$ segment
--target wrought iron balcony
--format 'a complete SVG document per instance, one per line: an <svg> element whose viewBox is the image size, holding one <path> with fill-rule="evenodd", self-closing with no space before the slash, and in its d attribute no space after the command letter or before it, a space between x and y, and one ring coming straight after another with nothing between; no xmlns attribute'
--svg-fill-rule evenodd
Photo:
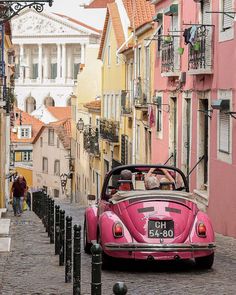
<svg viewBox="0 0 236 295"><path fill-rule="evenodd" d="M99 144L98 128L97 127L95 131L91 126L89 126L85 128L83 136L84 138L84 149L89 153L95 155L93 156L98 156L100 155Z"/></svg>
<svg viewBox="0 0 236 295"><path fill-rule="evenodd" d="M101 138L107 140L111 142L119 142L119 122L115 121L108 120L104 119L101 119L100 122L100 134Z"/></svg>
<svg viewBox="0 0 236 295"><path fill-rule="evenodd" d="M135 107L140 108L146 110L148 107L148 96L149 90L147 86L147 82L146 80L141 78L142 77L138 77L137 80L133 81L135 82L135 88L134 86L135 92L134 98L135 100Z"/></svg>
<svg viewBox="0 0 236 295"><path fill-rule="evenodd" d="M161 73L165 76L178 76L179 74L179 67L178 63L179 55L178 57L177 47L175 44L174 39L170 37L169 39L165 40L163 40L161 47Z"/></svg>
<svg viewBox="0 0 236 295"><path fill-rule="evenodd" d="M6 112L8 115L13 109L13 107L15 99L14 93L14 89L10 87L0 86L0 108L2 108L7 111Z"/></svg>
<svg viewBox="0 0 236 295"><path fill-rule="evenodd" d="M203 25L199 27L198 26L196 33L194 44L190 44L189 47L188 68L189 74L211 74L213 69L212 65L213 65L212 37L213 31L213 27L209 26L205 26Z"/></svg>

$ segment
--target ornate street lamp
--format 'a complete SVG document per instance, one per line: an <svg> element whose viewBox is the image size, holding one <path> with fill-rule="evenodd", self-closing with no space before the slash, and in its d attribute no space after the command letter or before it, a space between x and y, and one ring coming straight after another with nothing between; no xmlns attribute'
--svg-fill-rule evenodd
<svg viewBox="0 0 236 295"><path fill-rule="evenodd" d="M51 8L53 1L54 0L15 0L17 1L9 0L0 0L0 24L2 24L8 21L16 15L22 10L26 8L32 8L36 10L34 11L41 12L42 12L44 8L45 3L48 3Z"/></svg>
<svg viewBox="0 0 236 295"><path fill-rule="evenodd" d="M80 130L80 134L84 129L84 122L82 118L80 118L77 123L77 128L79 132Z"/></svg>

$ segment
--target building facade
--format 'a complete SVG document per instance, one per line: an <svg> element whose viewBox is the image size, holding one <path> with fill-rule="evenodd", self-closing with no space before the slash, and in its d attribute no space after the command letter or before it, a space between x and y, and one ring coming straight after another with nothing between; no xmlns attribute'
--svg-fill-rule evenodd
<svg viewBox="0 0 236 295"><path fill-rule="evenodd" d="M196 198L206 209L213 221L214 229L222 234L236 236L235 222L231 221L236 207L236 203L234 195L233 178L235 174L235 144L236 136L235 105L234 56L230 55L235 45L235 29L234 14L229 13L235 11L235 2L230 0L223 0L215 1L207 0L205 1L151 1L156 6L157 35L155 69L155 94L154 101L156 105L155 110L156 122L153 132L152 144L153 148L152 161L171 164L183 169L189 180L190 188L194 193ZM214 14L210 11L219 12Z"/></svg>
<svg viewBox="0 0 236 295"><path fill-rule="evenodd" d="M51 196L55 198L71 198L71 174L73 171L71 159L71 147L70 143L71 139L71 119L66 119L45 125L41 131L40 135L35 142L33 147L34 151L33 158L33 189L42 188Z"/></svg>
<svg viewBox="0 0 236 295"><path fill-rule="evenodd" d="M30 113L43 105L50 106L63 106L70 105L70 97L73 92L74 86L77 81L77 75L85 63L87 45L99 43L100 35L98 30L78 21L62 15L45 12L39 14L32 9L28 9L12 20L13 34L12 39L16 49L16 87L17 103L19 108Z"/></svg>

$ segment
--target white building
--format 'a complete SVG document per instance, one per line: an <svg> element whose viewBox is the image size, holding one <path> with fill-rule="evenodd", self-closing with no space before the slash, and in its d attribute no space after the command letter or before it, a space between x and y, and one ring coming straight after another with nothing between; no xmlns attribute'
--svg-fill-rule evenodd
<svg viewBox="0 0 236 295"><path fill-rule="evenodd" d="M15 45L16 55L16 81L15 92L17 96L17 106L24 111L31 112L42 105L51 106L63 106L70 105L70 98L77 80L77 75L80 70L84 66L86 53L86 48L92 44L99 44L100 40L100 31L74 19L61 15L47 12L37 13L32 9L24 11L18 16L12 20L12 40Z"/></svg>

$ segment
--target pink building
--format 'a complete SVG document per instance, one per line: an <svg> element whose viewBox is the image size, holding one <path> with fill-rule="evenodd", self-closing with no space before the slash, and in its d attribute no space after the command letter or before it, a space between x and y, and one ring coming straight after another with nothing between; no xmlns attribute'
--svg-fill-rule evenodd
<svg viewBox="0 0 236 295"><path fill-rule="evenodd" d="M232 0L190 0L186 1L150 0L156 6L156 32L152 39L156 44L155 78L153 102L155 106L156 123L152 131L152 144L153 148L152 161L173 164L185 171L186 175L190 173L189 180L190 188L206 209L213 221L215 231L227 235L236 237L236 201L234 183L236 179L236 85L236 74L235 70L236 60L235 50L236 46L234 14L225 12L236 11L236 3Z"/></svg>

